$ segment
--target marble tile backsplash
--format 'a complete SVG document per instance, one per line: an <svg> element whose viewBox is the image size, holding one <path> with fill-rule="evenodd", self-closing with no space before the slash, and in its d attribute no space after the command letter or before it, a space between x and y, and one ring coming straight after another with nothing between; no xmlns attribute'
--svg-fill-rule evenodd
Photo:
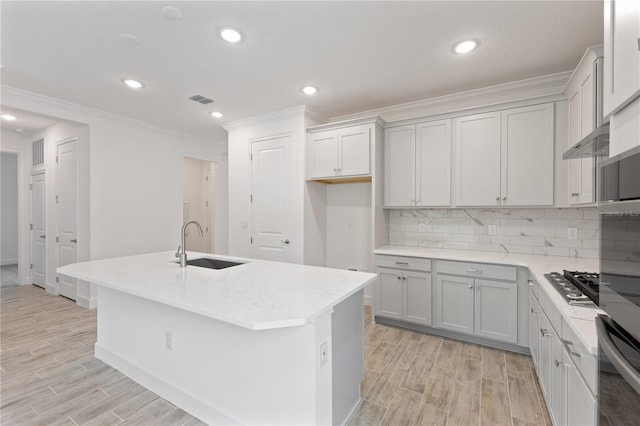
<svg viewBox="0 0 640 426"><path fill-rule="evenodd" d="M399 209L390 211L390 244L394 245L469 250L591 258L599 258L599 220L596 208L495 209L461 209ZM577 239L568 239L568 228L577 228ZM489 233L490 225L495 225L495 235Z"/></svg>

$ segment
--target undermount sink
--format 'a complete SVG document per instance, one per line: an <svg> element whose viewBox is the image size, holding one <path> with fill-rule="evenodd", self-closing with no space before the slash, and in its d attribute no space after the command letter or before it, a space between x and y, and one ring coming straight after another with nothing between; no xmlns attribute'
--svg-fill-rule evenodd
<svg viewBox="0 0 640 426"><path fill-rule="evenodd" d="M187 260L187 265L189 265L207 268L214 269L223 269L236 266L243 264L242 262L236 262L216 259L210 258L199 258Z"/></svg>

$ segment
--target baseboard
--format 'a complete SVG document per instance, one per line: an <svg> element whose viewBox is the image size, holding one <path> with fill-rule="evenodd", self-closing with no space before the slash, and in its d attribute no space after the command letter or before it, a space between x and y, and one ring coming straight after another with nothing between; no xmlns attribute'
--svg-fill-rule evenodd
<svg viewBox="0 0 640 426"><path fill-rule="evenodd" d="M373 297L370 295L366 295L365 293L364 300L364 304L367 305L372 306L373 304Z"/></svg>
<svg viewBox="0 0 640 426"><path fill-rule="evenodd" d="M53 284L45 283L45 288L44 286L45 291L49 293L54 295L58 295L57 285Z"/></svg>
<svg viewBox="0 0 640 426"><path fill-rule="evenodd" d="M379 316L375 316L375 322L396 327L409 329L411 330L439 336L487 346L512 352L530 355L530 351L529 348L506 342L502 342L486 338L432 327L409 323Z"/></svg>
<svg viewBox="0 0 640 426"><path fill-rule="evenodd" d="M343 426L347 424L356 411L363 399L364 398L360 397L350 411L346 417L346 418L339 424Z"/></svg>
<svg viewBox="0 0 640 426"><path fill-rule="evenodd" d="M139 366L125 360L113 352L96 343L95 346L95 357L115 368L133 380L170 402L192 415L208 424L223 424L228 425L241 423L229 417L205 402L163 380Z"/></svg>
<svg viewBox="0 0 640 426"><path fill-rule="evenodd" d="M97 299L96 297L92 298L88 298L83 296L77 296L76 303L81 306L88 309L95 309L97 306Z"/></svg>
<svg viewBox="0 0 640 426"><path fill-rule="evenodd" d="M0 266L6 266L16 264L18 264L18 259L16 258L14 259L4 259L0 260Z"/></svg>

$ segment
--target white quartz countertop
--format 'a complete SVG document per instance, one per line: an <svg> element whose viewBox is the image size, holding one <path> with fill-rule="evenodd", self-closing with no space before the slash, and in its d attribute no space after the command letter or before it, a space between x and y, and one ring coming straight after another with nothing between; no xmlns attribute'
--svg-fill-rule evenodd
<svg viewBox="0 0 640 426"><path fill-rule="evenodd" d="M548 295L550 299L561 313L564 319L588 350L594 355L598 354L597 336L594 319L597 314L605 312L598 309L570 306L552 286L543 275L547 273L565 270L574 270L592 272L599 272L599 263L597 259L593 259L506 253L427 248L402 246L386 246L375 250L377 254L472 262L519 266L526 267L529 271L531 276Z"/></svg>
<svg viewBox="0 0 640 426"><path fill-rule="evenodd" d="M217 270L194 266L180 268L172 251L77 263L57 268L58 273L168 305L249 329L256 330L301 326L330 310L339 303L377 279L376 274L268 261L236 258L202 253L188 252L188 259L206 257L247 263L225 269Z"/></svg>

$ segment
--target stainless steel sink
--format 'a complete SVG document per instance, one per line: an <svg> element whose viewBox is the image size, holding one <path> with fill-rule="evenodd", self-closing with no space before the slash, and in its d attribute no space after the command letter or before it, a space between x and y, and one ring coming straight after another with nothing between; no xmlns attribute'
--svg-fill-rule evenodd
<svg viewBox="0 0 640 426"><path fill-rule="evenodd" d="M209 258L199 258L195 259L188 259L186 263L189 265L207 268L212 269L223 269L236 266L243 264L242 262L238 262Z"/></svg>

